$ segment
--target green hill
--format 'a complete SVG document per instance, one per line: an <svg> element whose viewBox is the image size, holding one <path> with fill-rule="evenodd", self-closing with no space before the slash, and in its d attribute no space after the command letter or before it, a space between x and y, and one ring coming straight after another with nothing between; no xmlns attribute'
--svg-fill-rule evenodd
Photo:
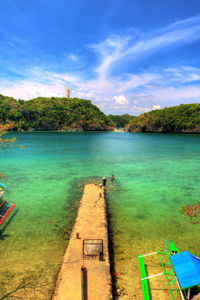
<svg viewBox="0 0 200 300"><path fill-rule="evenodd" d="M109 118L114 122L117 127L126 127L124 126L128 124L130 120L134 118L135 117L128 114L124 114L122 115L108 115Z"/></svg>
<svg viewBox="0 0 200 300"><path fill-rule="evenodd" d="M127 131L136 132L160 132L193 133L200 133L200 104L180 104L182 105L162 109L158 110L154 110L143 114L137 117L130 121L126 128Z"/></svg>
<svg viewBox="0 0 200 300"><path fill-rule="evenodd" d="M107 116L88 100L73 98L59 98L55 97L49 98L40 97L27 101L21 100L17 100L11 97L0 95L0 122L5 122L6 120L13 121L13 130L52 130L75 131L100 130L113 130L114 124Z"/></svg>

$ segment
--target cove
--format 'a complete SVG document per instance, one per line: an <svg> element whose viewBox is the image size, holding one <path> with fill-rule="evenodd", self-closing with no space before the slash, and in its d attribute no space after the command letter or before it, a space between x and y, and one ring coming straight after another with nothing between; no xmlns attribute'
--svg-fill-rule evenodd
<svg viewBox="0 0 200 300"><path fill-rule="evenodd" d="M16 136L19 144L23 145L23 150L14 149L9 153L5 151L0 154L1 169L8 177L5 198L16 204L15 214L8 226L1 225L0 242L1 271L0 278L1 286L0 299L7 295L7 299L51 299L56 279L74 220L84 184L93 180L100 181L103 175L109 178L113 173L116 179L113 183L108 179L107 196L113 235L115 267L120 278L117 282L119 295L125 299L142 299L141 286L137 255L158 250L164 250L166 238L173 240L179 250L188 250L199 256L199 225L190 225L188 219L180 214L179 209L183 204L198 203L199 199L199 187L200 135L162 134L149 134L113 132L76 132L72 133L50 132L38 132L26 133L9 133Z"/></svg>

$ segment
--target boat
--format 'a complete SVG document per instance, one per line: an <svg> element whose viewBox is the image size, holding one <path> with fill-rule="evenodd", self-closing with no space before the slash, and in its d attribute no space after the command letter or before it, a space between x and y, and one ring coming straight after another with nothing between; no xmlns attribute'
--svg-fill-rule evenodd
<svg viewBox="0 0 200 300"><path fill-rule="evenodd" d="M0 205L0 226L3 222L8 216L11 212L15 206L15 204L13 204L5 200L4 199Z"/></svg>
<svg viewBox="0 0 200 300"><path fill-rule="evenodd" d="M142 284L143 300L148 300L152 299L150 295L149 286L149 279L154 277L163 275L166 277L167 283L172 300L177 300L181 298L183 300L188 300L192 299L192 297L200 292L198 285L200 285L200 259L192 254L188 251L179 252L175 245L170 240L169 252L168 249L167 240L166 242L166 252L155 252L138 256ZM162 266L163 272L161 273L150 276L147 276L146 270L144 262L144 256L154 255L158 255ZM168 271L165 267L161 257L163 255L167 256L168 266ZM168 280L170 275L171 280L172 281Z"/></svg>
<svg viewBox="0 0 200 300"><path fill-rule="evenodd" d="M0 225L1 225L11 212L15 206L15 204L8 202L10 201L3 200L4 189L3 191L2 187L5 188L7 187L4 184L0 183Z"/></svg>

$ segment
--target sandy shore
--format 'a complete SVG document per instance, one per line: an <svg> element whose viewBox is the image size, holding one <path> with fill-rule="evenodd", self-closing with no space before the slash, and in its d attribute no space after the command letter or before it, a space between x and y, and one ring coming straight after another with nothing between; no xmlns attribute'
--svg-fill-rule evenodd
<svg viewBox="0 0 200 300"><path fill-rule="evenodd" d="M69 243L66 252L64 256L62 266L57 281L53 300L68 300L81 300L81 268L84 266L87 270L87 286L88 300L108 300L112 299L111 290L111 284L110 267L108 249L108 238L104 191L94 184L85 185L84 192L80 204L76 221L71 234ZM83 239L103 239L103 259L99 260L99 256L94 259L83 259ZM79 238L77 238L77 233L79 234Z"/></svg>

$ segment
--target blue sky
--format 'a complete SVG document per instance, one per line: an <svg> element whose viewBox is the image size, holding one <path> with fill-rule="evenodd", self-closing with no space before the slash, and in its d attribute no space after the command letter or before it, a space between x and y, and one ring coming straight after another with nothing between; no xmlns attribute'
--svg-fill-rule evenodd
<svg viewBox="0 0 200 300"><path fill-rule="evenodd" d="M157 0L62 0L0 0L0 93L20 99L30 99L39 96L65 96L65 90L68 83L71 89L71 97L89 99L107 114L112 113L116 114L129 113L135 115L157 108L161 108L186 103L195 103L200 102L200 0L169 0L165 1Z"/></svg>

